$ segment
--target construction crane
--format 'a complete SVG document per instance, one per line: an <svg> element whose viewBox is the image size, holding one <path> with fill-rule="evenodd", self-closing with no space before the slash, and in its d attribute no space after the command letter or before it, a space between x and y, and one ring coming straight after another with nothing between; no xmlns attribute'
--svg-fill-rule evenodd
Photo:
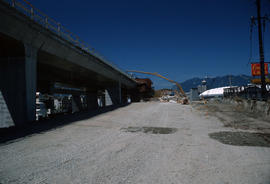
<svg viewBox="0 0 270 184"><path fill-rule="evenodd" d="M180 96L184 97L183 101L181 102L184 104L188 104L187 96L186 95L180 84L177 82L167 78L155 72L155 73L141 71L131 70L126 71L128 72L139 73L151 75L159 77L168 81L175 84L178 88L181 94L181 96L177 91L178 96L180 97Z"/></svg>

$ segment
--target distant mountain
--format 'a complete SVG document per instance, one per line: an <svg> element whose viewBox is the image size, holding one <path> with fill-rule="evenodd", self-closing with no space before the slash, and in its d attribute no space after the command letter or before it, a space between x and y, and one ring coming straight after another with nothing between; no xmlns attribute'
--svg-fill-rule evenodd
<svg viewBox="0 0 270 184"><path fill-rule="evenodd" d="M231 80L231 85L234 86L240 86L247 85L249 82L250 84L251 76L243 75L236 75L238 76L230 75L225 75L227 76L223 76L211 78L193 78L180 83L184 91L190 91L191 88L195 88L199 85L201 85L201 83L204 79L206 81L207 89L217 88L218 87L229 86ZM177 87L173 85L173 89L177 89Z"/></svg>

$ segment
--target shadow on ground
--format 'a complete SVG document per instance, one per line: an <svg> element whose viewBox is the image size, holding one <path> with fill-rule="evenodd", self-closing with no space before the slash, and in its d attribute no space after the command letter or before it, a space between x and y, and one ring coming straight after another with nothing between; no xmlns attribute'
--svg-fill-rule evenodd
<svg viewBox="0 0 270 184"><path fill-rule="evenodd" d="M270 147L270 134L260 133L241 132L227 132L223 131L225 132L220 132L210 133L209 135L211 138L216 140L224 144L226 144L238 146L253 146L266 147Z"/></svg>
<svg viewBox="0 0 270 184"><path fill-rule="evenodd" d="M29 123L26 125L18 127L15 127L0 129L0 144L6 143L7 144L14 142L17 139L22 138L27 136L31 136L38 133L43 133L50 130L54 129L59 128L77 121L88 119L100 114L115 110L115 109L127 106L130 104L126 104L122 105L118 105L106 107L95 110L88 112L81 112L73 114L59 115L54 117L50 119L44 120L37 122L33 122Z"/></svg>

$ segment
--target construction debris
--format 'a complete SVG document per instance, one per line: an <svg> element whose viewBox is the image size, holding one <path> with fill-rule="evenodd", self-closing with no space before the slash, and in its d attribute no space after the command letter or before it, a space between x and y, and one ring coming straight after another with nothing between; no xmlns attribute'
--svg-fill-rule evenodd
<svg viewBox="0 0 270 184"><path fill-rule="evenodd" d="M188 100L187 96L179 83L170 79L167 78L155 72L156 73L148 72L140 71L132 70L127 71L130 72L139 73L146 74L156 76L166 80L176 85L178 89L179 90L175 90L174 93L178 96L177 103L186 104L188 104Z"/></svg>

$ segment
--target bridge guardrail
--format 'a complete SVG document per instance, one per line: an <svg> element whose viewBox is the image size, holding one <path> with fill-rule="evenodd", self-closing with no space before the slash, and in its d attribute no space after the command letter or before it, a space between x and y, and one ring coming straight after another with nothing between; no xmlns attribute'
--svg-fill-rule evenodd
<svg viewBox="0 0 270 184"><path fill-rule="evenodd" d="M26 0L2 0L4 1L14 8L30 18L34 21L42 26L47 29L51 31L72 44L76 47L78 47L82 50L94 56L100 60L113 68L119 72L125 75L130 78L133 78L130 74L123 70L121 70L119 66L112 62L107 60L104 56L99 53L92 47L79 38L80 37L73 33L63 26L58 22L48 16L47 15L36 8L30 3Z"/></svg>

